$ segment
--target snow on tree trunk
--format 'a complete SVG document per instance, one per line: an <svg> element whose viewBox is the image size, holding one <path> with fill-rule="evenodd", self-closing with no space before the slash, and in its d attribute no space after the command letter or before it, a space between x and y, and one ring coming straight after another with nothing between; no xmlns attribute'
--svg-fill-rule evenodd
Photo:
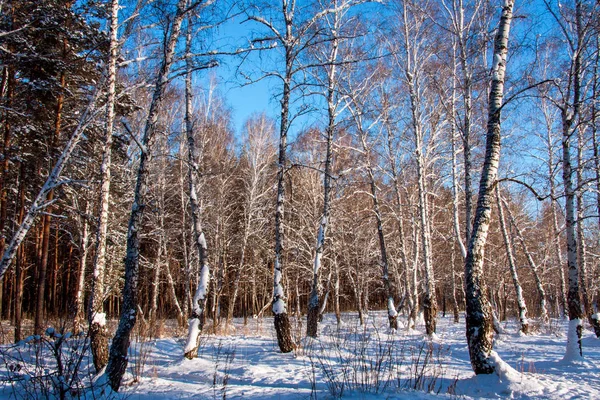
<svg viewBox="0 0 600 400"><path fill-rule="evenodd" d="M106 265L106 257L108 222L110 201L111 169L111 153L113 129L115 116L116 82L116 65L118 54L118 22L119 0L112 0L111 9L110 44L108 66L108 95L106 115L106 124L103 143L103 155L101 167L100 194L98 224L96 232L96 249L93 270L93 277L90 298L90 308L88 313L90 336L90 344L95 368L98 373L108 363L108 332L106 326L99 324L97 316L105 315L104 306L105 294L104 281Z"/></svg>
<svg viewBox="0 0 600 400"><path fill-rule="evenodd" d="M330 213L330 201L331 181L333 136L335 123L335 111L333 102L334 88L330 86L328 90L329 118L329 123L327 129L327 144L324 175L323 178L323 212L317 236L316 248L314 260L313 273L313 280L309 299L307 317L307 336L316 338L318 330L319 306L319 283L321 264L325 243L327 229ZM330 83L332 78L330 74Z"/></svg>
<svg viewBox="0 0 600 400"><path fill-rule="evenodd" d="M567 292L565 278L564 274L561 238L561 231L558 224L557 206L556 197L556 186L554 177L555 163L554 159L553 140L552 134L554 128L552 119L549 114L546 103L542 103L546 127L547 159L548 176L550 203L550 210L552 221L552 234L553 254L556 267L558 271L560 284L560 297L559 301L562 308L562 314L563 318L567 316L568 311L567 298Z"/></svg>
<svg viewBox="0 0 600 400"><path fill-rule="evenodd" d="M581 341L583 312L581 306L581 296L579 282L578 256L576 230L575 200L576 194L573 185L573 170L571 156L571 140L575 137L573 127L580 113L581 99L581 78L582 72L581 59L582 55L580 47L582 38L578 36L577 48L573 56L571 68L573 87L573 106L571 110L566 104L561 110L562 134L562 164L565 210L565 228L567 243L568 287L567 297L569 322L568 343L565 357L569 360L575 358L575 342L577 343L579 356L582 356L582 350ZM576 0L575 21L577 28L577 33L581 33L581 2Z"/></svg>
<svg viewBox="0 0 600 400"><path fill-rule="evenodd" d="M157 129L159 109L163 101L165 89L169 80L169 73L174 60L175 50L183 19L186 14L187 0L179 0L177 4L177 10L171 24L171 29L166 42L163 56L158 74L156 78L153 94L141 142L141 151L131 213L128 227L125 263L125 282L123 290L123 301L119 323L109 351L109 359L105 371L108 383L114 391L118 391L128 363L128 352L131 331L135 325L137 315L140 250L140 232L142 228L142 221L148 195L148 179L149 173L148 164L151 156L150 149Z"/></svg>
<svg viewBox="0 0 600 400"><path fill-rule="evenodd" d="M289 119L289 110L291 91L291 81L293 64L289 54L291 49L286 52L286 73L283 84L283 93L281 103L280 138L279 143L278 169L277 176L277 192L275 216L275 250L274 273L272 310L274 314L274 324L277 336L278 344L281 352L286 353L290 352L295 349L295 344L292 338L291 326L287 312L286 302L282 283L283 271L282 261L284 246L284 218L285 184L285 173L287 166L287 136L290 124ZM291 38L291 19L285 23L287 29L286 36Z"/></svg>
<svg viewBox="0 0 600 400"><path fill-rule="evenodd" d="M198 253L200 268L200 278L192 302L192 312L189 322L188 337L184 352L184 356L189 359L196 357L201 333L205 322L205 313L210 275L207 253L207 245L202 226L200 204L197 194L198 189L197 176L199 172L199 156L194 133L192 117L192 70L193 66L191 57L186 57L186 66L185 91L186 98L185 119L188 149L188 174L190 206L192 217L194 244ZM191 17L188 21L188 30L186 36L186 54L191 54Z"/></svg>
<svg viewBox="0 0 600 400"><path fill-rule="evenodd" d="M520 331L526 334L529 332L529 323L527 317L527 309L523 295L523 291L518 276L517 269L513 253L513 244L511 239L509 236L504 215L504 211L499 188L499 184L496 184L496 201L498 212L498 216L503 239L505 246L509 267L516 295L520 326Z"/></svg>
<svg viewBox="0 0 600 400"><path fill-rule="evenodd" d="M188 225L186 215L187 206L186 201L187 194L186 196L185 183L185 169L183 160L185 159L185 143L187 140L187 134L184 126L180 137L179 154L180 160L179 169L179 188L181 219L181 238L183 258L184 268L184 278L185 282L184 289L184 297L182 311L182 327L188 317L192 301L190 285L192 284L192 268L190 258L188 243Z"/></svg>
<svg viewBox="0 0 600 400"><path fill-rule="evenodd" d="M466 333L471 363L473 369L476 374L492 374L495 369L494 364L490 358L493 342L492 310L488 298L488 291L483 278L483 267L485 246L491 220L491 212L493 197L493 186L497 184L496 179L500 156L500 114L503 98L508 40L512 16L514 0L505 0L494 44L492 77L489 98L486 146L484 163L481 175L479 194L471 238L470 237L465 264L466 326Z"/></svg>

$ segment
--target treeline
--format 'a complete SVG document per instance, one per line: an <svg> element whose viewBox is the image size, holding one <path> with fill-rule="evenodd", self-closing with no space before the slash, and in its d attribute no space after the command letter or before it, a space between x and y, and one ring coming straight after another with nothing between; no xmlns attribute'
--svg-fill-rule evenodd
<svg viewBox="0 0 600 400"><path fill-rule="evenodd" d="M433 333L438 312L453 314L456 322L465 308L464 271L484 155L490 84L499 68L493 46L501 5L484 0L439 2L393 1L384 4L346 1L229 5L225 2L125 1L1 1L0 31L1 97L0 253L5 254L0 303L2 319L11 321L16 342L30 333L23 321L33 318L35 334L56 320L71 321L81 330L103 311L109 319L118 318L123 308L124 259L137 260L135 304L146 319L177 318L183 326L198 306L215 330L237 317L262 316L273 302L275 313L309 314L309 326L316 330L315 314L356 310L362 322L369 309L387 308L392 328L399 313L407 315L412 328L424 310L427 333ZM503 147L482 274L489 290L487 295L497 320L518 316L524 333L548 319L568 315L575 295L592 324L599 292L600 212L600 159L598 154L599 50L598 2L545 2L517 6L509 56L505 100L502 106ZM281 110L248 118L241 132L233 132L233 113L211 70L221 63L237 66L240 84L273 78ZM78 128L82 133L66 165L38 205L35 199ZM219 27L241 20L247 36L232 44L220 44ZM6 256L29 212L35 218L9 260ZM210 267L210 280L202 298L193 295L202 283L201 266ZM137 235L139 256L131 256L131 231ZM91 291L99 290L101 301L92 307ZM132 227L134 211L141 209L139 225ZM131 203L142 192L144 203ZM189 203L197 204L198 222ZM104 209L105 234L99 223ZM577 271L575 283L566 271Z"/></svg>

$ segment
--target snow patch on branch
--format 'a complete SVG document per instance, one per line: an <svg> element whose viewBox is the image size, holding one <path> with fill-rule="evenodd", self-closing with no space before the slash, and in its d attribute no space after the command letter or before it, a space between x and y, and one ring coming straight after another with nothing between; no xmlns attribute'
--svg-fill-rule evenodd
<svg viewBox="0 0 600 400"><path fill-rule="evenodd" d="M106 313L95 313L92 320L92 324L96 324L102 327L106 326Z"/></svg>

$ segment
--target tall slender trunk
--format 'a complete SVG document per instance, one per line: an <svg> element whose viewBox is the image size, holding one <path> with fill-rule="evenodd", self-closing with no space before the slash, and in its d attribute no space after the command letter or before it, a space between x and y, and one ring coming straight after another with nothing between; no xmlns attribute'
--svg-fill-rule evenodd
<svg viewBox="0 0 600 400"><path fill-rule="evenodd" d="M529 323L527 317L527 309L523 295L523 291L519 279L513 252L513 244L509 235L504 214L504 209L500 193L499 184L496 184L495 191L496 189L496 203L498 211L498 216L501 230L506 251L507 258L515 292L519 317L520 327L520 331L526 334L529 332Z"/></svg>
<svg viewBox="0 0 600 400"><path fill-rule="evenodd" d="M455 258L454 252L456 243L458 243L462 261L466 259L466 248L462 239L459 217L458 179L457 169L456 144L456 125L453 120L450 121L451 127L451 144L452 176L452 196L453 222L455 241L452 246L452 252L451 265L452 293L453 311L454 323L459 323L459 307L456 295ZM453 73L453 83L451 101L451 115L455 115L455 99L456 83L455 76ZM452 59L455 63L455 58ZM470 233L470 227L468 232ZM469 226L468 222L466 225Z"/></svg>
<svg viewBox="0 0 600 400"><path fill-rule="evenodd" d="M405 290L405 294L409 299L409 303L412 303L411 298L409 279L409 265L407 255L406 237L404 231L404 209L405 205L402 203L397 168L397 161L393 147L393 132L389 121L386 121L387 139L387 150L390 167L392 181L394 192L394 200L396 208L396 220L398 224L398 234L400 258L404 274ZM400 286L400 280L398 271L396 272L397 280L397 285ZM402 309L402 304L400 306Z"/></svg>
<svg viewBox="0 0 600 400"><path fill-rule="evenodd" d="M106 126L104 137L100 184L99 213L96 234L96 248L93 269L93 277L90 295L90 301L88 315L89 321L90 343L94 365L98 373L106 365L109 357L108 350L108 332L106 326L106 313L104 309L105 293L104 282L106 266L106 253L110 197L111 171L112 139L115 116L116 84L116 65L118 54L118 22L119 0L111 0L111 9L110 43L107 75L108 83L108 96L106 114Z"/></svg>
<svg viewBox="0 0 600 400"><path fill-rule="evenodd" d="M492 374L495 370L495 364L489 359L493 344L492 340L493 336L492 310L488 298L487 287L483 279L483 273L484 251L491 219L491 212L493 197L493 188L496 183L498 166L500 159L500 139L501 135L500 116L503 99L509 34L512 18L514 0L505 0L500 21L494 43L494 53L491 86L489 96L488 116L485 157L481 176L479 193L472 233L469 242L465 264L466 325L466 333L471 363L473 369L476 374Z"/></svg>
<svg viewBox="0 0 600 400"><path fill-rule="evenodd" d="M411 291L412 302L411 309L408 320L408 329L416 329L417 322L420 309L418 277L419 273L418 269L420 256L420 243L417 223L415 221L414 212L411 207L411 222L412 230L413 252L411 275L410 279L411 285Z"/></svg>
<svg viewBox="0 0 600 400"><path fill-rule="evenodd" d="M528 264L532 271L538 293L540 304L541 319L544 323L548 322L548 314L546 298L546 293L536 264L531 253L528 249L523 233L517 224L508 205L504 199L502 200L508 215L510 222L515 229L517 234L517 237L525 254Z"/></svg>
<svg viewBox="0 0 600 400"><path fill-rule="evenodd" d="M423 255L425 277L425 290L423 303L426 332L430 336L436 331L437 311L437 303L434 272L432 263L429 216L427 198L426 175L426 162L424 154L424 128L421 119L421 98L419 90L418 50L412 45L408 23L408 8L406 2L403 2L404 35L406 60L404 73L408 87L411 113L411 125L414 137L418 192L418 204L421 240Z"/></svg>
<svg viewBox="0 0 600 400"><path fill-rule="evenodd" d="M15 328L14 337L16 343L22 339L22 312L24 279L26 271L24 270L25 264L25 255L24 248L20 247L17 254L17 258L15 268L16 281L15 300L15 309L14 313L15 317ZM21 225L25 216L25 181L26 169L25 164L21 161L20 166L19 180L18 199L19 203L18 224Z"/></svg>
<svg viewBox="0 0 600 400"><path fill-rule="evenodd" d="M294 39L292 32L293 20L293 9L294 3L292 3L292 10L288 10L289 5L284 1L284 13L286 30L284 43L285 49L285 70L281 103L280 133L277 178L277 194L275 216L275 252L272 308L274 315L274 324L280 349L284 353L291 352L295 347L291 332L291 325L288 317L282 280L283 276L284 228L285 182L285 174L287 166L287 137L290 125L289 111L292 88L292 80L294 65L294 57L295 51L293 43Z"/></svg>
<svg viewBox="0 0 600 400"><path fill-rule="evenodd" d="M332 64L328 66L327 75L328 86L326 95L328 108L328 124L326 130L327 139L326 144L326 152L325 165L323 177L323 210L317 236L316 247L313 268L313 277L310 295L308 304L307 321L307 336L312 337L316 337L318 332L319 308L319 284L321 263L324 250L327 230L330 216L331 178L333 159L333 139L335 128L337 112L336 107L336 67L335 63L338 57L338 50L339 42L336 31L339 26L339 20L336 13L332 31L334 36L331 43L332 47L329 60Z"/></svg>
<svg viewBox="0 0 600 400"><path fill-rule="evenodd" d="M169 73L174 60L175 49L187 7L187 0L179 0L177 4L177 10L171 25L171 30L165 45L164 54L156 81L150 107L141 141L141 151L130 219L128 227L126 256L125 261L125 284L123 290L123 302L119 324L110 348L108 363L105 372L109 384L114 391L118 391L128 363L127 358L131 332L136 322L138 302L138 289L140 246L140 233L142 226L142 221L147 199L149 170L148 165L151 156L150 147L153 141L157 128L159 109L162 103L165 89L169 80Z"/></svg>
<svg viewBox="0 0 600 400"><path fill-rule="evenodd" d="M597 113L599 112L598 108L600 83L600 78L598 74L600 73L600 36L597 36L596 41L596 55L593 78L591 114L591 124L594 166L594 171L596 182L596 211L598 215L598 226L600 229L600 143L598 139L598 118ZM596 299L596 312L592 317L590 322L591 322L597 337L600 338L600 314L598 314L598 308L600 300L600 293L598 293Z"/></svg>
<svg viewBox="0 0 600 400"><path fill-rule="evenodd" d="M366 141L366 133L359 127L362 146L365 155L366 169L368 177L371 197L373 204L373 211L375 218L380 250L380 263L382 270L382 275L384 290L384 294L387 300L387 309L389 325L390 329L398 329L397 318L398 313L395 308L392 289L389 277L389 265L388 256L383 227L383 222L380 209L376 180L371 162L371 154L370 149ZM367 296L364 296L365 301Z"/></svg>
<svg viewBox="0 0 600 400"><path fill-rule="evenodd" d="M190 207L192 218L194 245L198 253L200 269L200 278L192 302L192 312L189 322L188 337L184 352L184 356L189 359L196 357L201 333L204 326L206 305L210 275L208 260L207 244L202 225L200 203L198 196L198 174L200 173L199 156L194 133L192 110L192 75L193 67L191 57L186 57L186 72L185 85L186 101L185 120L188 149L188 178ZM188 20L188 29L186 35L186 55L191 54L192 24L191 16ZM185 4L185 1L179 3Z"/></svg>
<svg viewBox="0 0 600 400"><path fill-rule="evenodd" d="M550 209L552 221L552 238L555 261L559 276L560 286L560 304L562 308L562 316L565 318L568 312L567 297L567 292L563 264L563 258L561 249L563 248L561 241L561 231L559 228L557 210L557 203L554 199L556 198L556 187L554 179L554 155L552 147L552 122L545 112L548 153L548 167L549 185L550 205Z"/></svg>
<svg viewBox="0 0 600 400"><path fill-rule="evenodd" d="M89 250L88 249L90 230L90 225L88 220L88 216L91 211L91 206L90 202L86 202L85 211L85 215L80 217L80 227L81 231L79 243L79 260L77 272L77 280L75 292L74 311L74 326L77 332L83 329L84 321L86 320L85 313L84 299L85 285L85 272Z"/></svg>
<svg viewBox="0 0 600 400"><path fill-rule="evenodd" d="M192 301L190 287L192 283L192 276L191 255L189 254L187 233L189 228L186 216L187 204L186 206L185 181L184 163L185 153L184 148L187 134L183 128L179 148L179 155L180 159L179 166L180 203L181 217L181 238L184 268L184 298L182 311L184 320L188 318L190 306Z"/></svg>
<svg viewBox="0 0 600 400"><path fill-rule="evenodd" d="M578 250L576 231L576 219L575 206L576 194L573 185L573 170L571 156L571 142L575 134L573 127L579 116L581 104L581 76L582 72L581 59L581 40L581 1L576 1L575 19L578 38L572 61L569 81L572 85L572 93L573 97L572 110L567 99L561 110L562 134L562 159L565 206L565 228L567 243L568 287L567 297L569 321L569 329L565 359L574 359L582 356L582 349L581 340L583 327L582 322L583 314L581 306L579 281ZM567 96L571 95L570 89Z"/></svg>

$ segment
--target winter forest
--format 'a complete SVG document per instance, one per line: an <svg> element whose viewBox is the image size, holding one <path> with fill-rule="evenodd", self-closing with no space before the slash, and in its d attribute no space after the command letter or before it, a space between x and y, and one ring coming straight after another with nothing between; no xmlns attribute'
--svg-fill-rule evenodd
<svg viewBox="0 0 600 400"><path fill-rule="evenodd" d="M440 397L593 398L600 395L600 137L600 2L593 0L426 0L0 0L0 397L7 398L311 398Z"/></svg>

